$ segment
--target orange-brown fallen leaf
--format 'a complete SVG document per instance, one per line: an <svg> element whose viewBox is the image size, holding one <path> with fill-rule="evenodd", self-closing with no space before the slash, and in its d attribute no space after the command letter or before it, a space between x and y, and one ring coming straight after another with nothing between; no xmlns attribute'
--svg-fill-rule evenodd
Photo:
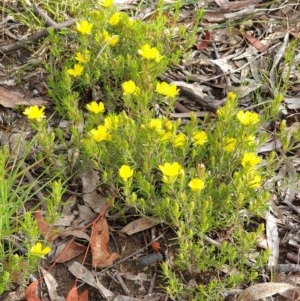
<svg viewBox="0 0 300 301"><path fill-rule="evenodd" d="M87 247L83 245L79 244L73 240L72 241L67 244L67 245L63 250L57 257L54 262L63 263L72 259L85 252Z"/></svg>
<svg viewBox="0 0 300 301"><path fill-rule="evenodd" d="M66 299L66 301L78 301L79 297L76 285L74 285L71 290L70 290Z"/></svg>
<svg viewBox="0 0 300 301"><path fill-rule="evenodd" d="M42 300L38 298L36 294L36 291L38 287L38 283L39 283L37 279L36 281L32 282L27 288L25 292L25 299L28 301L40 301Z"/></svg>
<svg viewBox="0 0 300 301"><path fill-rule="evenodd" d="M200 51L206 49L209 44L210 44L211 40L211 35L209 31L206 31L205 36L203 41L197 44L196 43L196 48Z"/></svg>
<svg viewBox="0 0 300 301"><path fill-rule="evenodd" d="M66 301L87 301L88 299L88 290L86 290L82 293L79 296L76 285L74 285L72 289L70 291L66 299Z"/></svg>
<svg viewBox="0 0 300 301"><path fill-rule="evenodd" d="M263 52L267 50L267 46L262 43L256 38L246 33L244 36L247 41L254 46L257 50L258 51L262 53Z"/></svg>
<svg viewBox="0 0 300 301"><path fill-rule="evenodd" d="M80 294L79 297L79 301L87 301L88 299L88 295L89 291L87 290L86 290Z"/></svg>
<svg viewBox="0 0 300 301"><path fill-rule="evenodd" d="M91 236L90 240L90 244L92 255L92 267L104 268L111 265L115 259L119 259L120 255L116 253L112 253L110 254L108 245L109 239L109 229L107 221L104 215L97 222L93 224Z"/></svg>

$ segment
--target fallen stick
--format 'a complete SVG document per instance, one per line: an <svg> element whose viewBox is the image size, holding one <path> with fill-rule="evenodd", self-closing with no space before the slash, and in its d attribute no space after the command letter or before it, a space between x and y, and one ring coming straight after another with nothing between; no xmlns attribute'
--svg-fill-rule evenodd
<svg viewBox="0 0 300 301"><path fill-rule="evenodd" d="M12 44L0 46L0 53L5 54L12 52L13 52L26 46L30 44L34 43L43 38L48 36L49 34L49 30L52 29L57 30L63 28L72 26L76 21L76 19L72 19L58 24L47 28L37 32L28 37L27 39L21 40Z"/></svg>

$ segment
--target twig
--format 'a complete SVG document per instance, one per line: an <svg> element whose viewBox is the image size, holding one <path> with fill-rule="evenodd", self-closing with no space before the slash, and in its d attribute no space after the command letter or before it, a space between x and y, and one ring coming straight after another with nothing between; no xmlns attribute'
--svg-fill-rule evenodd
<svg viewBox="0 0 300 301"><path fill-rule="evenodd" d="M151 279L150 285L148 290L147 295L149 295L153 293L154 286L157 275L156 271Z"/></svg>
<svg viewBox="0 0 300 301"><path fill-rule="evenodd" d="M39 16L44 19L46 25L49 26L56 26L58 23L51 19L46 13L46 12L37 7L34 3L32 6L32 7L36 15Z"/></svg>
<svg viewBox="0 0 300 301"><path fill-rule="evenodd" d="M56 24L58 25L51 26L46 29L44 29L35 33L29 37L25 40L21 40L15 43L7 45L0 46L0 53L5 54L12 52L13 52L26 46L30 44L34 43L43 38L48 36L49 34L49 30L52 29L56 30L72 26L76 21L76 19L72 19L61 23Z"/></svg>
<svg viewBox="0 0 300 301"><path fill-rule="evenodd" d="M216 112L218 106L212 103L211 103L204 98L197 94L191 89L190 89L186 87L180 86L178 87L180 90L180 94L185 96L192 100L193 100L198 103L203 107L207 109L212 112ZM169 83L173 80L169 77L165 75L163 75L159 77L161 78L161 79Z"/></svg>
<svg viewBox="0 0 300 301"><path fill-rule="evenodd" d="M34 13L38 16L43 18L47 26L53 26L57 25L57 22L56 22L49 17L44 11L39 8L34 4L32 4L29 0L25 0L26 4L31 8L33 9Z"/></svg>
<svg viewBox="0 0 300 301"><path fill-rule="evenodd" d="M130 291L124 281L121 276L117 271L114 276L116 277L123 290L125 294L125 295L130 296L132 295Z"/></svg>

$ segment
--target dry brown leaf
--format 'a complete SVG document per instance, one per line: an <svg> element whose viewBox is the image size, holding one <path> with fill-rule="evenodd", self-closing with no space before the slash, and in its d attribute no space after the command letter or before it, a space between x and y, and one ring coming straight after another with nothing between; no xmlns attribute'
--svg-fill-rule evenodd
<svg viewBox="0 0 300 301"><path fill-rule="evenodd" d="M79 221L77 220L78 224L80 220L81 221L91 221L95 219L98 215L96 212L95 213L91 207L90 209L90 206L84 204L82 205L78 203L77 208L78 206L79 215L80 219Z"/></svg>
<svg viewBox="0 0 300 301"><path fill-rule="evenodd" d="M70 290L66 299L66 301L79 301L79 297L76 285L74 285L71 290Z"/></svg>
<svg viewBox="0 0 300 301"><path fill-rule="evenodd" d="M109 229L107 221L104 215L97 222L93 224L91 236L90 241L90 245L92 253L92 267L104 268L111 265L113 261L119 258L120 256L119 254L115 253L110 254L108 245L109 239Z"/></svg>
<svg viewBox="0 0 300 301"><path fill-rule="evenodd" d="M281 149L282 146L282 142L279 140L281 139L271 138L271 140L267 141L258 149L258 153L265 153L270 152L277 149Z"/></svg>
<svg viewBox="0 0 300 301"><path fill-rule="evenodd" d="M204 39L199 43L197 44L196 45L197 50L201 51L202 50L206 49L207 47L211 42L211 33L208 31L206 31Z"/></svg>
<svg viewBox="0 0 300 301"><path fill-rule="evenodd" d="M102 296L107 299L115 296L115 294L109 290L104 287L97 278L93 275L91 271L89 271L86 267L75 261L69 263L67 263L68 269L75 277L95 288L98 289Z"/></svg>
<svg viewBox="0 0 300 301"><path fill-rule="evenodd" d="M294 110L300 109L300 104L299 97L286 97L284 100L284 101L289 109Z"/></svg>
<svg viewBox="0 0 300 301"><path fill-rule="evenodd" d="M53 276L47 271L41 267L40 268L42 272L45 283L47 287L48 293L51 301L64 301L65 298L60 296L57 294L57 290L58 284Z"/></svg>
<svg viewBox="0 0 300 301"><path fill-rule="evenodd" d="M87 301L88 299L88 290L86 290L82 293L79 296L78 291L76 285L74 285L74 286L70 291L66 299L66 301Z"/></svg>
<svg viewBox="0 0 300 301"><path fill-rule="evenodd" d="M131 235L148 229L151 228L157 224L159 223L148 218L144 217L141 218L131 222L121 229L119 232L129 235Z"/></svg>
<svg viewBox="0 0 300 301"><path fill-rule="evenodd" d="M97 190L99 183L99 176L98 172L92 169L88 169L82 174L81 178L82 182L82 191L83 199L84 203L88 205L89 207L93 209L93 211L98 213L102 212L102 211L106 204L106 202L105 198L98 193Z"/></svg>
<svg viewBox="0 0 300 301"><path fill-rule="evenodd" d="M88 300L88 296L89 292L90 291L86 290L80 294L78 300L79 301L87 301Z"/></svg>
<svg viewBox="0 0 300 301"><path fill-rule="evenodd" d="M28 301L40 301L42 300L37 297L36 293L38 286L39 283L37 279L36 281L32 282L27 288L25 292L25 299Z"/></svg>
<svg viewBox="0 0 300 301"><path fill-rule="evenodd" d="M79 244L73 240L73 241L67 243L66 247L62 250L62 251L57 257L55 261L59 263L63 263L72 259L76 257L85 252L87 247L83 245Z"/></svg>
<svg viewBox="0 0 300 301"><path fill-rule="evenodd" d="M267 46L265 45L256 38L252 36L249 34L245 33L245 35L244 36L247 41L255 47L257 51L261 52L261 53L266 51L267 50Z"/></svg>
<svg viewBox="0 0 300 301"><path fill-rule="evenodd" d="M273 282L269 283L266 283L256 284L250 287L249 287L239 294L237 301L253 301L258 299L262 299L273 295L276 294L280 294L285 292L289 290L295 290L295 286L290 284L282 283L278 283Z"/></svg>
<svg viewBox="0 0 300 301"><path fill-rule="evenodd" d="M0 104L5 107L10 108L15 108L16 106L23 105L29 106L34 105L47 105L50 103L49 102L43 99L39 98L28 98L21 94L21 93L7 89L3 87L0 87Z"/></svg>

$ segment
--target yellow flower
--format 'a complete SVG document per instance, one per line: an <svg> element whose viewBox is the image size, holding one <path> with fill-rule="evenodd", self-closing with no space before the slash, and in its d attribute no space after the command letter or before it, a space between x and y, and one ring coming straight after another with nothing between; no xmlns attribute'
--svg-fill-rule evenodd
<svg viewBox="0 0 300 301"><path fill-rule="evenodd" d="M208 141L207 134L203 131L198 131L193 134L193 144L197 146L200 146L204 144Z"/></svg>
<svg viewBox="0 0 300 301"><path fill-rule="evenodd" d="M249 145L253 145L255 141L255 136L253 135L244 135L243 138L243 142L247 143Z"/></svg>
<svg viewBox="0 0 300 301"><path fill-rule="evenodd" d="M175 136L173 143L173 145L175 148L179 147L184 146L187 140L186 135L182 133L179 133L179 134Z"/></svg>
<svg viewBox="0 0 300 301"><path fill-rule="evenodd" d="M101 113L103 113L105 109L104 106L103 102L100 102L98 103L94 101L92 101L92 102L86 105L86 108L91 112L96 114Z"/></svg>
<svg viewBox="0 0 300 301"><path fill-rule="evenodd" d="M167 131L172 131L173 127L173 125L172 121L168 120L166 120L163 125L163 126L166 130Z"/></svg>
<svg viewBox="0 0 300 301"><path fill-rule="evenodd" d="M108 42L109 45L114 46L118 43L120 38L118 37L120 36L115 35L111 37Z"/></svg>
<svg viewBox="0 0 300 301"><path fill-rule="evenodd" d="M24 110L23 114L27 116L28 119L33 120L41 121L42 119L46 117L44 113L45 108L43 105L40 109L37 105L34 105L29 107Z"/></svg>
<svg viewBox="0 0 300 301"><path fill-rule="evenodd" d="M164 82L160 83L157 83L156 88L156 92L170 98L176 97L178 95L179 91L176 85L169 85L168 83Z"/></svg>
<svg viewBox="0 0 300 301"><path fill-rule="evenodd" d="M52 249L48 246L47 246L43 248L42 244L39 242L38 242L33 246L32 246L29 252L31 254L35 256L42 257L45 255L47 255L51 250Z"/></svg>
<svg viewBox="0 0 300 301"><path fill-rule="evenodd" d="M236 94L233 92L229 92L227 96L227 100L232 102L235 101L236 97Z"/></svg>
<svg viewBox="0 0 300 301"><path fill-rule="evenodd" d="M99 125L97 129L92 129L89 133L92 138L97 142L106 141L104 140L109 140L111 139L111 135L108 132L106 127L104 126Z"/></svg>
<svg viewBox="0 0 300 301"><path fill-rule="evenodd" d="M102 0L100 3L103 7L108 8L112 6L114 2L114 0Z"/></svg>
<svg viewBox="0 0 300 301"><path fill-rule="evenodd" d="M250 152L246 153L245 153L242 159L241 163L244 168L251 169L257 165L261 162L261 158L254 153Z"/></svg>
<svg viewBox="0 0 300 301"><path fill-rule="evenodd" d="M119 12L115 12L110 18L108 22L110 25L115 26L120 22L121 13Z"/></svg>
<svg viewBox="0 0 300 301"><path fill-rule="evenodd" d="M135 95L139 93L140 92L140 88L136 86L136 85L132 80L128 80L130 81L127 81L122 84L123 94L124 95L128 95L133 94Z"/></svg>
<svg viewBox="0 0 300 301"><path fill-rule="evenodd" d="M172 133L171 132L167 132L164 130L163 129L160 133L160 140L163 144L164 143L171 141L172 137Z"/></svg>
<svg viewBox="0 0 300 301"><path fill-rule="evenodd" d="M93 24L92 24L85 20L84 20L80 22L78 22L76 23L76 27L77 31L83 35L87 34L87 35L91 34L91 29L92 31Z"/></svg>
<svg viewBox="0 0 300 301"><path fill-rule="evenodd" d="M237 118L242 125L252 125L256 124L260 121L259 116L257 113L254 113L249 111L243 112L245 111L238 111L237 114Z"/></svg>
<svg viewBox="0 0 300 301"><path fill-rule="evenodd" d="M78 62L82 63L86 63L90 61L90 52L89 50L85 50L84 53L78 52L76 54L75 58Z"/></svg>
<svg viewBox="0 0 300 301"><path fill-rule="evenodd" d="M131 167L127 165L122 165L120 169L119 170L119 175L122 179L123 181L127 181L129 178L133 176L133 169L131 169Z"/></svg>
<svg viewBox="0 0 300 301"><path fill-rule="evenodd" d="M191 189L192 190L196 192L201 191L204 187L204 181L203 181L199 178L195 178L191 180L188 185Z"/></svg>
<svg viewBox="0 0 300 301"><path fill-rule="evenodd" d="M106 129L110 131L112 130L116 130L118 128L119 124L119 116L115 115L111 115L107 116L104 120L104 125Z"/></svg>
<svg viewBox="0 0 300 301"><path fill-rule="evenodd" d="M259 188L261 185L262 180L261 176L252 171L251 171L246 174L247 184L249 188Z"/></svg>
<svg viewBox="0 0 300 301"><path fill-rule="evenodd" d="M129 17L126 24L128 28L134 27L132 26L134 25L136 21L133 19Z"/></svg>
<svg viewBox="0 0 300 301"><path fill-rule="evenodd" d="M100 41L102 37L105 42L109 40L111 37L108 32L104 29L103 31L102 29L102 35L100 35L96 34L96 38L97 42L101 42Z"/></svg>
<svg viewBox="0 0 300 301"><path fill-rule="evenodd" d="M73 68L74 69L69 69L68 68L67 73L75 77L79 76L83 73L84 67L80 64L75 64Z"/></svg>
<svg viewBox="0 0 300 301"><path fill-rule="evenodd" d="M148 60L155 60L156 62L160 62L163 57L160 54L157 48L155 47L150 48L149 44L146 44L142 46L141 49L138 49L138 53L144 58Z"/></svg>
<svg viewBox="0 0 300 301"><path fill-rule="evenodd" d="M216 114L218 117L223 117L224 113L223 111L225 111L221 108L219 109L217 109Z"/></svg>
<svg viewBox="0 0 300 301"><path fill-rule="evenodd" d="M224 141L224 150L229 153L233 151L236 147L237 140L235 138L231 137L229 138L225 138Z"/></svg>
<svg viewBox="0 0 300 301"><path fill-rule="evenodd" d="M158 118L152 118L149 123L149 128L154 130L159 131L162 129L162 120Z"/></svg>
<svg viewBox="0 0 300 301"><path fill-rule="evenodd" d="M106 30L103 30L102 33L102 37L105 43L106 41L109 45L114 46L119 42L119 36L115 35L111 36ZM101 39L101 35L96 35L96 39L99 43Z"/></svg>
<svg viewBox="0 0 300 301"><path fill-rule="evenodd" d="M181 166L178 162L175 162L171 163L166 163L163 165L159 165L159 169L160 169L163 175L163 182L170 184L171 183L175 181L180 172L184 171L183 170Z"/></svg>

